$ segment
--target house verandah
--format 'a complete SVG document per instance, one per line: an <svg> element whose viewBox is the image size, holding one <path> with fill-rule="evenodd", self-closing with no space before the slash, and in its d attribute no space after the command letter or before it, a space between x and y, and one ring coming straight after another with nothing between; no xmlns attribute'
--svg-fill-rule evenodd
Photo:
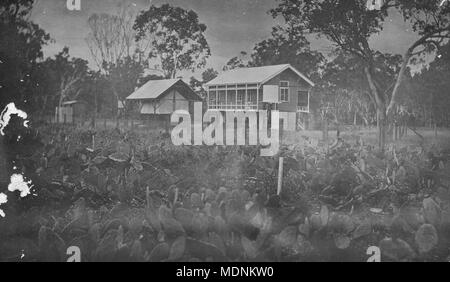
<svg viewBox="0 0 450 282"><path fill-rule="evenodd" d="M243 110L250 111L267 110L267 104L272 104L272 100L264 98L264 87L259 84L226 84L224 85L216 85L208 86L207 93L207 104L209 110L219 110L223 111L232 110ZM277 99L280 101L282 95L290 95L296 91L297 96L296 111L300 113L310 113L310 90L308 89L298 90L299 86L286 86L284 87L280 86L277 91L276 96L281 97Z"/></svg>
<svg viewBox="0 0 450 282"><path fill-rule="evenodd" d="M257 84L227 84L223 85L218 85L208 86L208 109L213 110L258 110L263 109L263 92L262 88Z"/></svg>

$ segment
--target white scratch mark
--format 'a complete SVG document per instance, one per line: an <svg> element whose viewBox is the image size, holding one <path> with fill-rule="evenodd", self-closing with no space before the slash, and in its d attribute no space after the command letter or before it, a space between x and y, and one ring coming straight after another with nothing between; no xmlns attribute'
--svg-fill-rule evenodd
<svg viewBox="0 0 450 282"><path fill-rule="evenodd" d="M20 191L20 196L23 197L27 196L31 193L30 191L33 186L34 185L29 185L32 183L31 180L27 182L24 179L22 174L13 174L11 177L11 182L8 186L8 190L12 192L17 191L15 190Z"/></svg>
<svg viewBox="0 0 450 282"><path fill-rule="evenodd" d="M0 205L6 203L7 203L7 195L3 193L0 193Z"/></svg>
<svg viewBox="0 0 450 282"><path fill-rule="evenodd" d="M27 113L17 108L14 103L9 103L0 114L0 134L4 136L4 129L9 123L12 114L16 114L20 117L25 120L23 124L26 127L28 127L28 122L27 117L28 117Z"/></svg>
<svg viewBox="0 0 450 282"><path fill-rule="evenodd" d="M0 205L7 203L7 195L3 193L0 193ZM0 215L1 217L5 217L5 214L3 210L1 208L0 211Z"/></svg>

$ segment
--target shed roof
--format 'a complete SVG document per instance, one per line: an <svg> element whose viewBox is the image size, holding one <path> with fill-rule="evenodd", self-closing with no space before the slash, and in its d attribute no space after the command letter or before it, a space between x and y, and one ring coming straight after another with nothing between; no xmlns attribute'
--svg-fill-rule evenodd
<svg viewBox="0 0 450 282"><path fill-rule="evenodd" d="M182 91L179 93L189 100L200 101L201 99L185 82L180 79L166 79L162 80L151 80L146 83L125 99L130 100L141 100L158 99L174 86L179 86L183 87L186 91Z"/></svg>
<svg viewBox="0 0 450 282"><path fill-rule="evenodd" d="M217 77L206 84L208 86L214 85L233 84L263 84L274 77L286 70L290 69L312 86L314 86L314 83L301 73L289 64L282 64L280 65L275 65L259 67L245 68L240 68L227 71L221 74Z"/></svg>

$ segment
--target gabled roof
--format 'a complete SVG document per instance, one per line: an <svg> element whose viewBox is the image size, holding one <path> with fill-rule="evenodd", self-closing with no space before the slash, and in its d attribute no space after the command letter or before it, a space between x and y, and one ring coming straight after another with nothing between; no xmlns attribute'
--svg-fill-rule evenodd
<svg viewBox="0 0 450 282"><path fill-rule="evenodd" d="M259 67L245 68L234 69L229 71L224 72L217 77L206 84L206 86L218 85L229 84L263 84L284 71L290 69L312 86L314 86L314 83L301 73L289 64L284 64L280 65L276 65Z"/></svg>
<svg viewBox="0 0 450 282"><path fill-rule="evenodd" d="M191 100L200 101L201 99L185 82L180 79L166 79L162 80L151 80L146 83L125 99L130 100L141 100L158 99L163 95L169 90L175 86L183 87L184 91L180 91L180 94L183 95L186 99Z"/></svg>

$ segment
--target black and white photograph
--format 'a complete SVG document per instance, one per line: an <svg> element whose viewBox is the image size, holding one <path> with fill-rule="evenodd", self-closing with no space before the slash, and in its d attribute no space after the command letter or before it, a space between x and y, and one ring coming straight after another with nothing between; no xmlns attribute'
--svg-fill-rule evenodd
<svg viewBox="0 0 450 282"><path fill-rule="evenodd" d="M281 274L280 263L294 271L298 262L450 262L450 0L0 0L0 262L142 262L174 279L273 278Z"/></svg>

